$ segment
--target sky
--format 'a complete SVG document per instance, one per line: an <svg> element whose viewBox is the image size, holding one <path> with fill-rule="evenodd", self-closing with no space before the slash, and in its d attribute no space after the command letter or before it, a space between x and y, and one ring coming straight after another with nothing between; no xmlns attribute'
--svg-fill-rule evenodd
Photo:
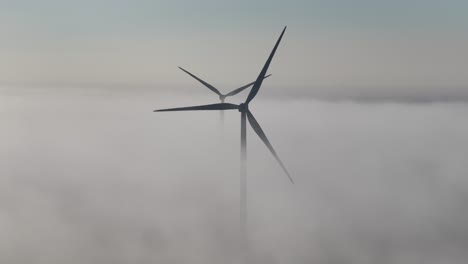
<svg viewBox="0 0 468 264"><path fill-rule="evenodd" d="M377 1L360 0L354 1L216 1L209 0L193 1L111 1L107 0L61 1L55 0L33 1L2 1L0 3L0 82L8 84L83 84L184 86L193 84L193 80L178 70L176 66L182 66L201 76L216 86L235 88L255 79L283 26L288 25L288 30L270 70L273 75L271 86L289 86L293 91L320 94L329 92L333 94L394 93L398 96L438 96L446 91L457 96L465 96L468 77L464 70L468 65L468 19L465 14L468 4L462 0L430 1L415 0Z"/></svg>

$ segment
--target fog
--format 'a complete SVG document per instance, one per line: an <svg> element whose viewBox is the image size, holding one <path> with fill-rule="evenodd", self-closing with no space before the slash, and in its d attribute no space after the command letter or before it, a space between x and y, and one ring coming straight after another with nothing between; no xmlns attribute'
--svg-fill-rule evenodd
<svg viewBox="0 0 468 264"><path fill-rule="evenodd" d="M152 113L153 109L216 102L216 97L157 89L136 89L24 88L2 87L0 93L0 262L12 264L153 263L237 263L239 219L239 159L240 117L237 111L226 112L224 128L220 126L218 112L170 113ZM249 127L248 134L248 178L249 246L252 263L403 264L464 264L468 258L468 139L468 104L453 102L415 103L388 101L370 103L348 99L329 101L305 97L284 98L261 91L250 107L297 184L291 184L267 149ZM245 92L228 102L239 102L247 96Z"/></svg>

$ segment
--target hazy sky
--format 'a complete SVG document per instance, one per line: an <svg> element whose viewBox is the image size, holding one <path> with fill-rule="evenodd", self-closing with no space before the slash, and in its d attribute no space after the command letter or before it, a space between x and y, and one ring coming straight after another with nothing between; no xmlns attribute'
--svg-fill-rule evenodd
<svg viewBox="0 0 468 264"><path fill-rule="evenodd" d="M437 1L433 0L355 1L245 1L217 1L211 0L189 1L156 1L84 0L80 1L46 0L41 1L1 0L0 5L0 81L10 83L124 83L178 85L195 84L191 79L178 70L176 66L184 66L216 85L238 86L255 79L283 26L288 24L288 31L269 71L274 75L269 82L278 86L287 85L294 87L348 86L381 87L413 87L414 92L424 94L426 87L468 86L468 20L466 13L468 2L460 0Z"/></svg>

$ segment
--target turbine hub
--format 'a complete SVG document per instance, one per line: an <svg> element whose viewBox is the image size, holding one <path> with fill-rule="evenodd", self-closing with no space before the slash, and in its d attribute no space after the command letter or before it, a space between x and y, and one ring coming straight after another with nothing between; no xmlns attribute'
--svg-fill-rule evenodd
<svg viewBox="0 0 468 264"><path fill-rule="evenodd" d="M223 103L226 97L225 95L219 95L220 102L221 100Z"/></svg>
<svg viewBox="0 0 468 264"><path fill-rule="evenodd" d="M241 103L239 106L239 112L247 112L248 110L248 104L244 103Z"/></svg>

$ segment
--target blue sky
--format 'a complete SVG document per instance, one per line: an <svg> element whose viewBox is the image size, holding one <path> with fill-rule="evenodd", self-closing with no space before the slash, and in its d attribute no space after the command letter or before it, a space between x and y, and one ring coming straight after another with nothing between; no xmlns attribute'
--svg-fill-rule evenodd
<svg viewBox="0 0 468 264"><path fill-rule="evenodd" d="M457 58L463 58L468 51L464 48L468 34L468 2L459 0L438 1L432 0L387 1L369 0L341 1L283 1L271 0L245 1L226 1L204 0L197 1L101 0L66 1L62 0L16 1L0 1L0 33L2 37L0 52L7 58L0 63L0 81L120 82L185 83L185 79L173 70L175 65L197 62L196 71L219 76L218 68L204 65L221 63L220 52L230 51L222 56L234 62L228 66L229 71L244 74L259 66L283 26L288 24L288 32L284 41L283 62L288 64L285 68L293 69L290 76L277 77L280 85L293 78L296 85L355 85L394 84L385 79L395 80L398 85L419 85L438 84L465 85L468 81L460 75L453 75L450 65L452 61L456 72L461 63ZM414 69L418 78L408 78L404 72L392 72L401 66L415 64L411 68L420 68L421 57L412 57L419 52L422 45L426 53L418 55L424 57L434 54L435 58L444 62L443 69L432 66L420 73ZM331 56L331 62L345 69L318 73L322 77L313 79L303 69L311 64L311 70L328 63L324 54ZM117 60L121 54L120 62L130 61L127 68L122 64L118 70L112 71L108 61ZM365 70L383 67L376 77L365 80ZM94 61L97 68L92 70L82 65L83 57ZM233 83L239 81L233 78L214 79L219 82ZM139 64L140 60L144 73L135 73L134 68ZM375 58L376 54L383 54L381 64L369 58ZM388 51L395 45L401 49L396 55ZM356 73L358 80L345 76L354 74L355 69L364 69ZM351 61L361 61L357 66L345 66ZM244 62L252 62L255 67L242 67ZM440 76L435 79L422 80L424 76L434 76ZM391 61L393 69L386 69L386 61ZM400 62L394 61L398 53L403 58ZM245 80L254 78L256 73L251 73ZM98 59L99 52L107 57ZM103 68L108 68L107 72L99 72ZM342 52L339 59L333 57ZM190 59L185 60L182 53Z"/></svg>
<svg viewBox="0 0 468 264"><path fill-rule="evenodd" d="M206 30L221 31L226 30L252 30L256 27L269 28L286 23L300 26L304 30L310 27L326 29L371 30L456 30L466 31L468 2L459 0L438 1L434 0L384 1L375 0L335 1L308 1L302 0L290 1L266 0L248 1L244 0L230 1L203 0L197 1L161 1L139 0L134 1L106 0L61 1L57 0L31 1L2 1L1 15L17 22L37 27L42 30L57 33L81 33L85 34L104 33L111 31L138 32L153 32L157 29L163 32L180 31L202 27Z"/></svg>

